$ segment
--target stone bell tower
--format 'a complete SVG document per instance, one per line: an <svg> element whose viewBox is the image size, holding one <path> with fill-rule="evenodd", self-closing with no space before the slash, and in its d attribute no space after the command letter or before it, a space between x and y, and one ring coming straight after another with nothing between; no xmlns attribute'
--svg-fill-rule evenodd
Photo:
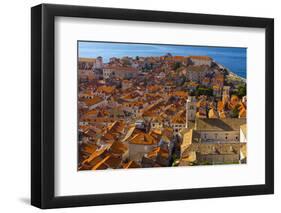
<svg viewBox="0 0 281 213"><path fill-rule="evenodd" d="M224 104L228 103L230 99L230 87L229 86L225 86L224 85L223 90L222 100Z"/></svg>
<svg viewBox="0 0 281 213"><path fill-rule="evenodd" d="M188 98L186 104L186 128L189 128L188 123L188 121L194 121L196 116L196 100L195 96L188 96Z"/></svg>

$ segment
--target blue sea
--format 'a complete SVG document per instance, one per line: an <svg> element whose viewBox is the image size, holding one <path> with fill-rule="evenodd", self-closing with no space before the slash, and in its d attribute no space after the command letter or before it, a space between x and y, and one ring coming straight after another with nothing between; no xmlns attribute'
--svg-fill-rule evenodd
<svg viewBox="0 0 281 213"><path fill-rule="evenodd" d="M175 56L176 55L186 56L195 55L203 55L208 56L214 59L217 63L221 64L236 74L246 79L246 70L247 52L247 48L235 47L225 47L199 46L177 45L155 44L149 44L127 43L104 42L78 41L78 51L79 57L93 57L95 58L99 56L103 57L104 62L108 62L110 57L119 57L128 56L132 57L141 56L161 56L170 53Z"/></svg>

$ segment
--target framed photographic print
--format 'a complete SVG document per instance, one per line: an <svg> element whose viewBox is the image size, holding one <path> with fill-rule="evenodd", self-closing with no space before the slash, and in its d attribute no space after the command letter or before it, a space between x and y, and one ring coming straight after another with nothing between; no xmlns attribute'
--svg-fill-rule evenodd
<svg viewBox="0 0 281 213"><path fill-rule="evenodd" d="M51 208L145 202L267 194L274 193L274 20L267 18L260 18L138 10L42 4L31 8L32 67L31 65L32 111L31 204L41 208Z"/></svg>

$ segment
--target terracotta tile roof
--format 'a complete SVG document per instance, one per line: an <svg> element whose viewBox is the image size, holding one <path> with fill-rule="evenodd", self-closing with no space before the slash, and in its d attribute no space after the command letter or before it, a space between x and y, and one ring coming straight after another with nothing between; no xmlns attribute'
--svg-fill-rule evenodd
<svg viewBox="0 0 281 213"><path fill-rule="evenodd" d="M148 145L152 145L157 143L157 140L149 134L141 132L142 133L139 133L135 135L134 134L134 138L133 136L129 141L130 144L135 144Z"/></svg>
<svg viewBox="0 0 281 213"><path fill-rule="evenodd" d="M83 152L87 152L85 153L91 154L96 151L97 147L96 145L88 144L82 144L81 147Z"/></svg>
<svg viewBox="0 0 281 213"><path fill-rule="evenodd" d="M247 117L247 111L245 105L242 103L240 103L239 112L239 117L242 118L240 117L245 118Z"/></svg>
<svg viewBox="0 0 281 213"><path fill-rule="evenodd" d="M173 96L177 96L183 98L187 99L186 98L188 97L188 93L184 91L176 91L172 93Z"/></svg>
<svg viewBox="0 0 281 213"><path fill-rule="evenodd" d="M95 96L91 99L88 99L83 102L88 106L94 105L102 101L103 101L103 99L97 96Z"/></svg>
<svg viewBox="0 0 281 213"><path fill-rule="evenodd" d="M144 113L150 113L148 112L154 109L164 102L164 100L162 99L157 100L155 103L154 103L148 106L141 111Z"/></svg>
<svg viewBox="0 0 281 213"><path fill-rule="evenodd" d="M169 157L169 153L168 150L163 149L159 147L156 147L158 148L154 148L150 153L149 151L146 155L147 158L156 158L158 155L164 158L168 158Z"/></svg>
<svg viewBox="0 0 281 213"><path fill-rule="evenodd" d="M176 115L172 117L171 122L174 123L185 123L186 121L186 111L184 110L180 110L182 111L179 111Z"/></svg>
<svg viewBox="0 0 281 213"><path fill-rule="evenodd" d="M89 122L96 123L110 123L114 122L114 118L104 117L98 117L94 118L90 118L89 119L88 118Z"/></svg>
<svg viewBox="0 0 281 213"><path fill-rule="evenodd" d="M117 66L108 65L103 68L105 69L110 69L118 71L126 71L133 72L137 72L137 69L133 67L118 66Z"/></svg>
<svg viewBox="0 0 281 213"><path fill-rule="evenodd" d="M111 145L107 146L104 146L104 147L97 150L90 155L89 158L85 159L82 163L82 164L89 163L96 158L104 153Z"/></svg>
<svg viewBox="0 0 281 213"><path fill-rule="evenodd" d="M79 97L84 96L93 96L93 92L91 91L85 91L80 93L79 92Z"/></svg>
<svg viewBox="0 0 281 213"><path fill-rule="evenodd" d="M173 60L180 61L184 61L186 58L183 56L173 56Z"/></svg>
<svg viewBox="0 0 281 213"><path fill-rule="evenodd" d="M80 125L79 128L82 132L85 132L89 130L89 126L85 125Z"/></svg>
<svg viewBox="0 0 281 213"><path fill-rule="evenodd" d="M125 94L120 98L125 99L132 99L135 97L130 93L126 94Z"/></svg>
<svg viewBox="0 0 281 213"><path fill-rule="evenodd" d="M209 67L206 65L189 65L187 68L187 69L190 73L191 71L194 72L200 72L207 71Z"/></svg>
<svg viewBox="0 0 281 213"><path fill-rule="evenodd" d="M79 57L78 61L81 62L96 62L96 59L94 58L87 58Z"/></svg>
<svg viewBox="0 0 281 213"><path fill-rule="evenodd" d="M218 101L217 108L219 112L224 110L225 106L226 105L222 102L224 101Z"/></svg>
<svg viewBox="0 0 281 213"><path fill-rule="evenodd" d="M97 115L99 111L97 109L93 109L88 111L84 114L87 115Z"/></svg>
<svg viewBox="0 0 281 213"><path fill-rule="evenodd" d="M172 104L170 105L169 105L165 107L164 106L164 110L166 113L171 112L173 113L177 111L177 109L176 105Z"/></svg>
<svg viewBox="0 0 281 213"><path fill-rule="evenodd" d="M141 166L137 163L134 161L130 161L127 163L123 163L123 165L122 165L124 169L135 168L140 168Z"/></svg>
<svg viewBox="0 0 281 213"><path fill-rule="evenodd" d="M154 134L158 135L162 135L162 133L161 129L154 129L152 130L151 130L149 134L151 135Z"/></svg>
<svg viewBox="0 0 281 213"><path fill-rule="evenodd" d="M205 83L209 83L210 81L210 79L208 78L204 78L203 81Z"/></svg>
<svg viewBox="0 0 281 213"><path fill-rule="evenodd" d="M107 168L107 165L103 164L110 158L110 155L107 156L101 160L90 169L94 170L98 170L105 169Z"/></svg>
<svg viewBox="0 0 281 213"><path fill-rule="evenodd" d="M108 167L114 169L119 168L120 164L121 166L122 158L112 156L114 155L109 155L110 157L103 163Z"/></svg>
<svg viewBox="0 0 281 213"><path fill-rule="evenodd" d="M220 74L221 75L216 75L215 78L217 81L224 81L224 75Z"/></svg>
<svg viewBox="0 0 281 213"><path fill-rule="evenodd" d="M156 116L152 118L152 122L156 122L161 123L163 122L163 118L159 116Z"/></svg>
<svg viewBox="0 0 281 213"><path fill-rule="evenodd" d="M124 142L128 140L130 139L128 138L130 138L134 135L136 135L134 133L136 129L136 126L134 125L130 127L127 132L125 136L122 140Z"/></svg>
<svg viewBox="0 0 281 213"><path fill-rule="evenodd" d="M125 153L128 149L128 146L125 144L121 142L117 141L115 141L115 143L114 141L112 145L109 150L109 151L115 154L121 154Z"/></svg>
<svg viewBox="0 0 281 213"><path fill-rule="evenodd" d="M97 88L97 92L109 93L107 94L112 93L115 91L115 87L109 86L101 86Z"/></svg>
<svg viewBox="0 0 281 213"><path fill-rule="evenodd" d="M114 137L116 136L108 132L107 131L104 135L103 133L102 139L105 140L115 140L116 137Z"/></svg>
<svg viewBox="0 0 281 213"><path fill-rule="evenodd" d="M162 89L162 87L158 85L150 85L152 86L147 86L147 90L150 91L157 91L161 89Z"/></svg>
<svg viewBox="0 0 281 213"><path fill-rule="evenodd" d="M113 123L108 126L108 132L116 132L120 133L123 132L124 128L125 128L125 124L123 120L117 120L119 121L114 121Z"/></svg>

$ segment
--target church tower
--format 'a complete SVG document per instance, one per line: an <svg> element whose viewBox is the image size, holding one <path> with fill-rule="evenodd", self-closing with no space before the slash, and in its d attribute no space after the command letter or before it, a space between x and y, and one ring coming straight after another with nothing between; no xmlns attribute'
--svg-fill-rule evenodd
<svg viewBox="0 0 281 213"><path fill-rule="evenodd" d="M186 104L186 128L189 128L188 123L188 121L194 121L196 116L196 100L195 96L188 96L188 98Z"/></svg>
<svg viewBox="0 0 281 213"><path fill-rule="evenodd" d="M222 100L224 104L228 103L230 99L230 86L225 86L224 85L223 90Z"/></svg>
<svg viewBox="0 0 281 213"><path fill-rule="evenodd" d="M103 59L100 55L98 58L97 56L96 62L94 68L98 69L102 69L103 67Z"/></svg>

